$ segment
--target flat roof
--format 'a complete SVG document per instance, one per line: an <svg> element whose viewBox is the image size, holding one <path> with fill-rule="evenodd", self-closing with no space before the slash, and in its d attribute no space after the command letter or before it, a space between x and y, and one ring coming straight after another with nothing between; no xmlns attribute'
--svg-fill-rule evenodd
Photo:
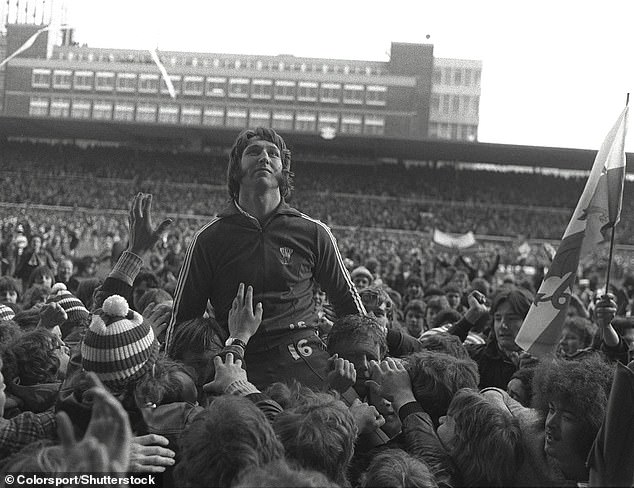
<svg viewBox="0 0 634 488"><path fill-rule="evenodd" d="M297 153L303 152L344 157L393 158L404 160L433 161L448 161L565 169L572 170L590 170L597 153L595 150L436 140L428 139L422 140L364 135L337 135L334 139L326 140L315 133L286 132L280 131L291 150ZM192 142L202 141L207 146L230 147L239 132L239 128L173 125L169 124L147 124L135 122L104 121L85 119L68 119L29 117L12 117L0 116L0 137L14 137L70 140L75 139L120 143L126 145L144 145L169 148L190 146ZM630 164L634 164L634 155L628 152L627 159Z"/></svg>

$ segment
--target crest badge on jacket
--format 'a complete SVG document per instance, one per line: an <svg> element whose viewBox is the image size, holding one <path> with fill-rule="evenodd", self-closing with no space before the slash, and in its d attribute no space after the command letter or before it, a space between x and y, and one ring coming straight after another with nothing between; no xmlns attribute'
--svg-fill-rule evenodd
<svg viewBox="0 0 634 488"><path fill-rule="evenodd" d="M279 248L281 256L280 261L285 266L290 264L292 255L294 250L292 248L286 247L281 247Z"/></svg>

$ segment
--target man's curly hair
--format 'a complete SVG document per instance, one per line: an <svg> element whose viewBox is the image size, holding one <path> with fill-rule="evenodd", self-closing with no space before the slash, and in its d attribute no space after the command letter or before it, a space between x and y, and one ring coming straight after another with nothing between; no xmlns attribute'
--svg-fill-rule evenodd
<svg viewBox="0 0 634 488"><path fill-rule="evenodd" d="M343 340L349 340L356 343L360 337L366 337L373 341L379 348L382 360L388 352L387 341L387 331L374 317L358 314L352 314L340 318L335 322L327 338L327 348L329 353L333 355L335 345Z"/></svg>
<svg viewBox="0 0 634 488"><path fill-rule="evenodd" d="M420 351L409 356L406 360L406 368L409 374L412 385L412 391L419 404L424 405L427 412L436 424L440 416L446 415L447 410L456 392L463 388L476 389L480 380L477 363L470 358L462 359L437 351Z"/></svg>
<svg viewBox="0 0 634 488"><path fill-rule="evenodd" d="M273 424L275 432L285 449L287 459L294 461L303 468L316 470L325 474L333 481L342 486L349 486L346 474L354 452L354 446L358 433L354 418L345 404L326 393L315 393L310 397L306 397L303 402L278 414Z"/></svg>
<svg viewBox="0 0 634 488"><path fill-rule="evenodd" d="M20 385L29 386L54 382L58 380L58 373L60 365L59 359L55 352L59 344L58 338L48 330L39 328L25 333L11 342L3 353L4 365L2 371L6 382L12 382L19 378Z"/></svg>
<svg viewBox="0 0 634 488"><path fill-rule="evenodd" d="M588 427L588 437L594 439L599 429L605 413L614 375L614 368L599 357L591 356L578 361L568 360L556 360L542 363L538 366L533 379L533 407L537 409L545 420L548 413L550 403L554 401L561 403L574 412Z"/></svg>

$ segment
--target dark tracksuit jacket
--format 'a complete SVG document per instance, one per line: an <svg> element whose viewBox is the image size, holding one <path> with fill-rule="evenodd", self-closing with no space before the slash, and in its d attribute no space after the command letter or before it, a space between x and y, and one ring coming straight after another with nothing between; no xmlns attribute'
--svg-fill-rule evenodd
<svg viewBox="0 0 634 488"><path fill-rule="evenodd" d="M326 293L338 316L365 312L363 305L346 269L334 238L329 228L319 221L311 218L282 202L268 221L261 225L258 220L245 212L233 202L197 233L189 247L177 283L173 313L166 340L168 353L174 328L180 322L202 316L208 299L215 310L216 319L223 328L227 328L228 314L240 283L254 287L254 303L263 302L263 322L248 346L265 348L275 343L291 331L315 328L317 319L313 298L313 286L316 281Z"/></svg>

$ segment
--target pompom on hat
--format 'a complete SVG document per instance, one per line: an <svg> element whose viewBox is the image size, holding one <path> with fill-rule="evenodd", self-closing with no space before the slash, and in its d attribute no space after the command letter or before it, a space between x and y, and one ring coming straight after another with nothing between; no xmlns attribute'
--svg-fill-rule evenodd
<svg viewBox="0 0 634 488"><path fill-rule="evenodd" d="M15 313L12 308L9 307L3 304L0 304L0 320L11 320L15 317Z"/></svg>
<svg viewBox="0 0 634 488"><path fill-rule="evenodd" d="M94 312L91 324L81 345L82 364L83 370L95 372L106 387L117 390L124 389L132 382L140 378L155 364L159 351L159 345L155 337L151 326L143 322L143 317L138 313L130 309L125 298L114 294L105 300L102 308Z"/></svg>
<svg viewBox="0 0 634 488"><path fill-rule="evenodd" d="M87 320L90 314L82 302L69 291L64 283L57 283L52 287L51 292L46 301L47 304L57 302L66 312L68 316L68 320L74 322L79 322L83 320Z"/></svg>

